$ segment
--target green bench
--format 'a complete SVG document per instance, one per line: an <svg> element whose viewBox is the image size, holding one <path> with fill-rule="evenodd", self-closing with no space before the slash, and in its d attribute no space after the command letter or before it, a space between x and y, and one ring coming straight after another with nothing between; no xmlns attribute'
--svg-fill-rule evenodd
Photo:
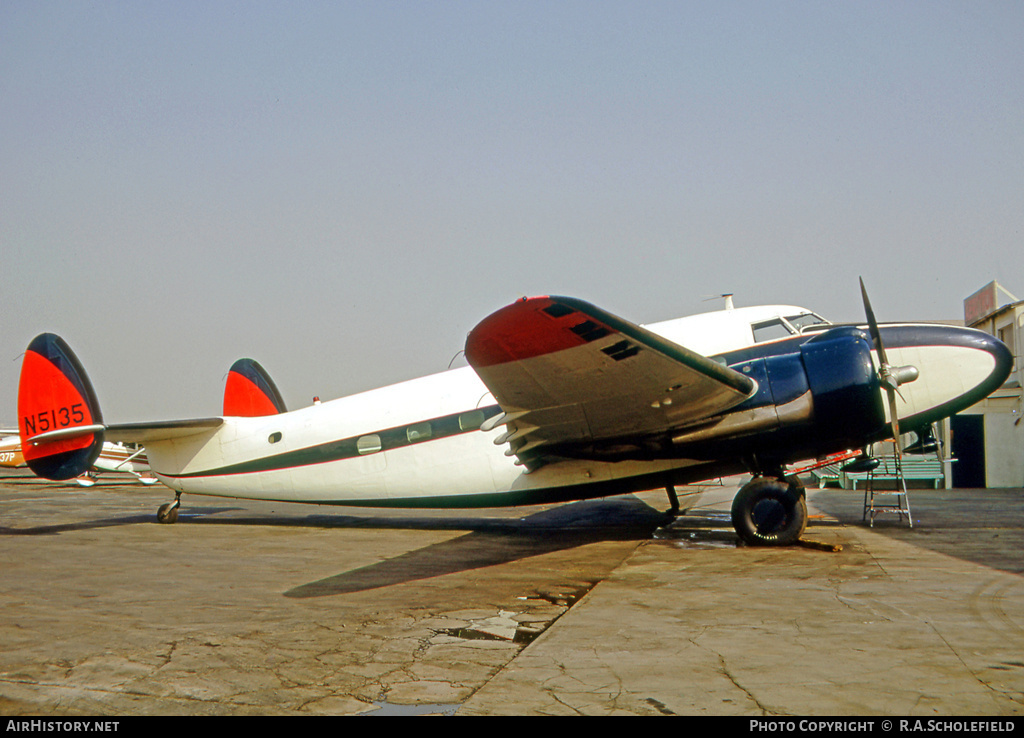
<svg viewBox="0 0 1024 738"><path fill-rule="evenodd" d="M819 489L824 489L828 483L836 483L842 486L843 482L839 464L830 464L811 470L810 474L818 483Z"/></svg>
<svg viewBox="0 0 1024 738"><path fill-rule="evenodd" d="M933 458L923 458L904 455L902 459L903 478L907 481L922 481L930 483L933 489L938 489L945 478L943 462ZM839 464L823 466L810 472L818 482L820 488L824 488L828 482L838 482L842 488L856 490L858 484L867 481L869 472L852 473L842 472ZM892 456L878 457L882 463L873 471L875 481L896 480L895 460Z"/></svg>

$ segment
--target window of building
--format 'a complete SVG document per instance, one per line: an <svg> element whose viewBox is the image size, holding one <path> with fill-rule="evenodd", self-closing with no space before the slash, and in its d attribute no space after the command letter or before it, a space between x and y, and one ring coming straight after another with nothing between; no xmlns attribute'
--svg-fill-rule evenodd
<svg viewBox="0 0 1024 738"><path fill-rule="evenodd" d="M1017 367L1017 358L1015 342L1015 327L1012 323L1004 327L998 329L997 333L997 337L1007 346L1014 358L1014 363L1013 367L1015 371Z"/></svg>

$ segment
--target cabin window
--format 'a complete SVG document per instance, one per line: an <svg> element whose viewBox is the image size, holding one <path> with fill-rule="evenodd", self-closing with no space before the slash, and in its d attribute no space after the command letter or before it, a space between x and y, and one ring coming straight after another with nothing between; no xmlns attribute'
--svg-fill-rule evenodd
<svg viewBox="0 0 1024 738"><path fill-rule="evenodd" d="M357 441L357 450L360 455L375 453L382 449L382 445L380 435L372 434L360 437Z"/></svg>
<svg viewBox="0 0 1024 738"><path fill-rule="evenodd" d="M269 436L268 441L271 444L275 444L282 440L283 436L281 432L274 432Z"/></svg>
<svg viewBox="0 0 1024 738"><path fill-rule="evenodd" d="M411 426L406 429L407 440L412 443L429 439L433 433L430 422L422 422Z"/></svg>
<svg viewBox="0 0 1024 738"><path fill-rule="evenodd" d="M482 425L485 419L485 415L483 410L476 410L464 413L459 416L459 426L462 431L476 430Z"/></svg>

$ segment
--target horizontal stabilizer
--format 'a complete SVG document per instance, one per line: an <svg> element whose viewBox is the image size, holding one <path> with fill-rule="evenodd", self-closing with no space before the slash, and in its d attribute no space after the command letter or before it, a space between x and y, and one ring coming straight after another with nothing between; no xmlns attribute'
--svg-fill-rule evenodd
<svg viewBox="0 0 1024 738"><path fill-rule="evenodd" d="M104 432L107 426L100 424L94 424L60 429L51 431L33 436L29 441L30 445L39 446L62 440L78 438L89 435Z"/></svg>
<svg viewBox="0 0 1024 738"><path fill-rule="evenodd" d="M223 424L223 418L214 417L212 418L147 422L109 425L105 427L105 436L108 440L116 442L144 444L187 437L214 430Z"/></svg>
<svg viewBox="0 0 1024 738"><path fill-rule="evenodd" d="M61 429L37 435L30 439L29 443L34 446L38 446L66 439L78 438L89 434L102 433L106 440L118 443L129 443L142 444L187 437L218 428L224 423L223 418L215 417L211 418L106 425L102 424Z"/></svg>

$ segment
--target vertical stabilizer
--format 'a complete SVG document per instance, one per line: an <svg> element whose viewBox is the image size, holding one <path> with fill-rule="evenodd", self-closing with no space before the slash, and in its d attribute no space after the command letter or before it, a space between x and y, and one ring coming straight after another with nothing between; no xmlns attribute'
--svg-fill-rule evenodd
<svg viewBox="0 0 1024 738"><path fill-rule="evenodd" d="M265 369L255 360L243 358L234 363L229 372L225 387L223 409L223 416L234 416L251 417L273 415L286 412L286 406L277 387Z"/></svg>
<svg viewBox="0 0 1024 738"><path fill-rule="evenodd" d="M46 333L38 336L31 342L24 356L19 386L18 405L19 427L24 458L33 472L42 477L57 480L71 479L87 471L99 455L103 445L102 419L95 393L80 362L66 342L57 335Z"/></svg>

